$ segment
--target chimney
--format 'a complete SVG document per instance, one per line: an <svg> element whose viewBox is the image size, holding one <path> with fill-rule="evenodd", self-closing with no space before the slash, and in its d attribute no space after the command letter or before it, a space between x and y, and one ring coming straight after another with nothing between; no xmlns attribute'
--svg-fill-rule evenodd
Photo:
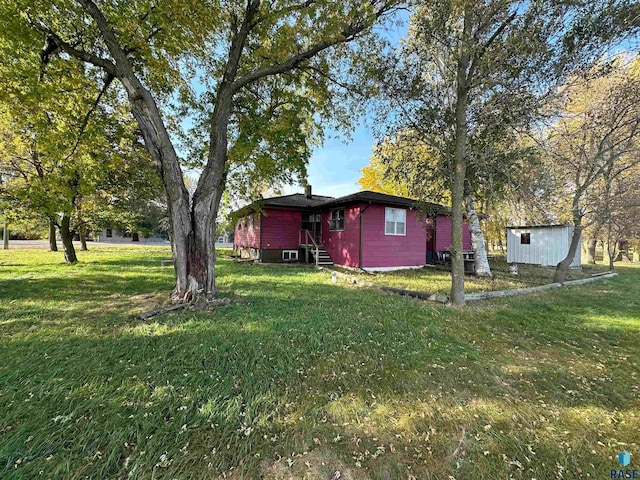
<svg viewBox="0 0 640 480"><path fill-rule="evenodd" d="M312 197L312 187L310 184L306 184L305 187L305 194L306 198L311 199Z"/></svg>

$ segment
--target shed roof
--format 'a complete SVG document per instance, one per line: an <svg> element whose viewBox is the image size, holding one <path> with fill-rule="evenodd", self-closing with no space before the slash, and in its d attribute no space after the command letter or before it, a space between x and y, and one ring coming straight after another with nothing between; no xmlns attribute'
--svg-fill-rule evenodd
<svg viewBox="0 0 640 480"><path fill-rule="evenodd" d="M528 229L541 228L545 228L564 227L562 228L570 227L570 225L562 224L552 224L548 225L536 225L514 226L508 226L504 228L509 229Z"/></svg>

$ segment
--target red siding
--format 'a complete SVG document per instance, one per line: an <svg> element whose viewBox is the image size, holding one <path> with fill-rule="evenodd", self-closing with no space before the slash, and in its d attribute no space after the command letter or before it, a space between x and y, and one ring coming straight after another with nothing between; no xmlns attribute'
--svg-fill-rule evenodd
<svg viewBox="0 0 640 480"><path fill-rule="evenodd" d="M451 244L451 237L452 221L450 217L438 215L436 221L436 246L435 250L438 251L450 250ZM471 250L472 248L470 232L468 227L468 223L465 222L463 228L463 249L467 250Z"/></svg>
<svg viewBox="0 0 640 480"><path fill-rule="evenodd" d="M302 224L302 216L300 211L290 210L268 209L264 209L262 220L262 249L299 249L299 234Z"/></svg>
<svg viewBox="0 0 640 480"><path fill-rule="evenodd" d="M234 239L234 246L253 248L260 248L260 216L256 212L254 215L253 227L250 226L249 219L249 215L238 219L235 226ZM238 228L244 218L245 221L244 226Z"/></svg>
<svg viewBox="0 0 640 480"><path fill-rule="evenodd" d="M330 231L330 210L325 210L322 214L322 239L324 247L331 257L332 261L337 264L353 267L359 267L360 237L360 221L359 216L361 207L358 205L345 207L345 223L343 231Z"/></svg>
<svg viewBox="0 0 640 480"><path fill-rule="evenodd" d="M419 218L416 210L406 209L406 235L402 236L385 235L385 206L379 205L370 205L362 215L362 268L389 267L412 266L424 265L426 261L426 228Z"/></svg>

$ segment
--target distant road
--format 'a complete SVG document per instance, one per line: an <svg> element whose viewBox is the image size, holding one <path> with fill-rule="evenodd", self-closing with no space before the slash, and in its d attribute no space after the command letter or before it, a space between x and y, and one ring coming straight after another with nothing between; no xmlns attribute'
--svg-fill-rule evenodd
<svg viewBox="0 0 640 480"><path fill-rule="evenodd" d="M143 247L150 246L154 247L165 246L170 246L169 242L134 242L122 243L94 242L86 242L89 249L93 246L105 247ZM49 244L48 240L10 240L9 244L9 248L48 248ZM233 243L216 243L216 247L220 248L225 247L233 247ZM61 242L59 240L58 244L58 248L62 250ZM74 242L74 245L79 248L80 242Z"/></svg>

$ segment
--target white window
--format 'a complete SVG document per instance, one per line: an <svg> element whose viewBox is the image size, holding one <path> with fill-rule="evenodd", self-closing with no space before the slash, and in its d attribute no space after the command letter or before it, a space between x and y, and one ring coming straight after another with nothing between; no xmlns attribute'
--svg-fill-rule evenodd
<svg viewBox="0 0 640 480"><path fill-rule="evenodd" d="M286 261L297 261L298 259L298 250L283 250L282 255L283 260Z"/></svg>
<svg viewBox="0 0 640 480"><path fill-rule="evenodd" d="M403 236L406 235L406 209L389 208L385 208L385 235L399 235Z"/></svg>
<svg viewBox="0 0 640 480"><path fill-rule="evenodd" d="M339 209L331 210L330 215L330 231L340 231L344 230L344 220L345 212L344 208Z"/></svg>

